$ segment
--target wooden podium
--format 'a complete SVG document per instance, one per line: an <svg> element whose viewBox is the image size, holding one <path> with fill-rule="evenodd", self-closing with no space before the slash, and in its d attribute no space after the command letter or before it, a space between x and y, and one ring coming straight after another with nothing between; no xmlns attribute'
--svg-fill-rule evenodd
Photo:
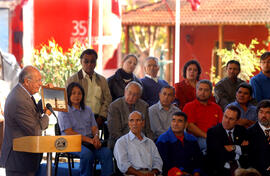
<svg viewBox="0 0 270 176"><path fill-rule="evenodd" d="M81 150L81 135L68 135L64 136L30 136L20 137L13 140L13 150L16 151L34 153L43 153L47 152L47 175L50 176L52 175L52 152L80 152Z"/></svg>

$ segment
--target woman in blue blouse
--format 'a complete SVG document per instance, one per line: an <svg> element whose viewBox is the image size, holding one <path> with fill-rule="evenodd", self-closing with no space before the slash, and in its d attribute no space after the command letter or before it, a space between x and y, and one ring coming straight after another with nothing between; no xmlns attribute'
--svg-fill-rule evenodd
<svg viewBox="0 0 270 176"><path fill-rule="evenodd" d="M84 98L85 94L83 89L80 84L73 82L68 85L67 89L68 101L68 105L69 112L59 112L58 116L59 120L59 124L62 134L68 135L72 135L81 134L82 136L82 147L81 152L72 153L80 157L80 176L88 176L92 175L93 164L96 157L101 163L101 176L108 176L113 173L112 152L108 148L102 147L98 135L99 133L95 119L90 107L84 105Z"/></svg>

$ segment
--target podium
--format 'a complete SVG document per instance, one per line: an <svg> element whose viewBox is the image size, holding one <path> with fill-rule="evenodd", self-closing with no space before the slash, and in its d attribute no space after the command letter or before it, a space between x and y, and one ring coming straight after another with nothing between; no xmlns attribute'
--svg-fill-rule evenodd
<svg viewBox="0 0 270 176"><path fill-rule="evenodd" d="M52 152L62 152L60 153L67 152L80 152L81 150L81 135L67 135L65 136L30 136L20 137L13 140L13 150L16 151L22 152L37 153L47 153L47 175L50 176L52 175Z"/></svg>

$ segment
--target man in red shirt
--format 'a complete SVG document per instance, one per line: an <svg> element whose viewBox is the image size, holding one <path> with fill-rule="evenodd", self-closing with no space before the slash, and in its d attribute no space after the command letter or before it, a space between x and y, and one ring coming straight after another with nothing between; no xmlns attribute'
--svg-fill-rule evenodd
<svg viewBox="0 0 270 176"><path fill-rule="evenodd" d="M212 92L212 83L208 80L201 80L197 83L196 88L196 99L189 103L185 105L183 111L187 114L188 118L188 132L192 133L194 135L198 138L198 142L201 150L202 151L204 155L206 151L206 144L207 130L222 121L223 114L222 110L219 105L218 105L212 101L210 101L210 99Z"/></svg>

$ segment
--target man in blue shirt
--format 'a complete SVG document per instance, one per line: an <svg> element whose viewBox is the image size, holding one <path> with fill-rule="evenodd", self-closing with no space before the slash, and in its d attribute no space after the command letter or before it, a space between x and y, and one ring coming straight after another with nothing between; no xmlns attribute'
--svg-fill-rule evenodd
<svg viewBox="0 0 270 176"><path fill-rule="evenodd" d="M142 114L137 111L133 111L128 118L128 125L130 129L129 133L125 135L118 139L115 145L114 150L114 156L117 162L120 171L128 175L132 175L139 176L143 174L147 174L149 176L154 176L158 174L162 171L162 165L163 163L156 146L152 140L148 138L142 133L142 129L144 125L145 121Z"/></svg>
<svg viewBox="0 0 270 176"><path fill-rule="evenodd" d="M236 101L229 104L225 109L225 111L227 107L231 105L238 107L241 112L241 114L240 119L239 119L237 124L240 125L244 126L247 128L252 125L257 121L257 116L256 107L249 102L252 100L252 86L247 83L241 83L237 89L236 96Z"/></svg>
<svg viewBox="0 0 270 176"><path fill-rule="evenodd" d="M149 108L149 115L151 130L153 131L154 135L154 139L157 139L160 135L168 130L170 126L173 113L174 113L181 110L180 109L171 103L174 101L175 97L175 92L174 87L168 85L162 88L159 94L159 102L153 105Z"/></svg>
<svg viewBox="0 0 270 176"><path fill-rule="evenodd" d="M199 169L202 164L200 161L202 154L200 153L200 149L197 140L193 135L189 134L184 131L187 126L187 115L184 113L179 111L174 113L172 117L171 126L168 131L162 134L158 139L156 143L164 164L163 165L163 175L167 175L169 170L175 167L179 168L184 174L188 174L199 175L200 169Z"/></svg>
<svg viewBox="0 0 270 176"><path fill-rule="evenodd" d="M270 86L270 52L266 52L261 56L260 61L261 72L257 75L251 78L250 83L253 89L253 97L259 102L262 100L266 99L270 99L270 90L269 92Z"/></svg>
<svg viewBox="0 0 270 176"><path fill-rule="evenodd" d="M152 56L148 57L147 57L144 64L145 76L145 77L141 79L143 88L143 92L142 99L144 100L151 106L159 101L159 97L158 95L163 86L168 86L169 84L164 80L159 79L157 76L159 70L158 59L155 57L150 57Z"/></svg>

